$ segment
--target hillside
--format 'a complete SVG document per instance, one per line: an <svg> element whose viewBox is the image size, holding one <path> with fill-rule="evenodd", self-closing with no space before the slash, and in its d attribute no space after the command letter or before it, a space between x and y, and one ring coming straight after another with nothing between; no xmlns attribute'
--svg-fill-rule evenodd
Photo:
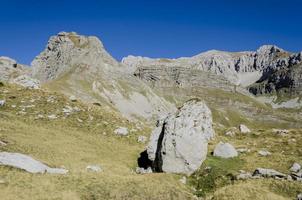
<svg viewBox="0 0 302 200"><path fill-rule="evenodd" d="M85 199L89 200L106 199L228 199L244 200L252 198L257 200L274 199L295 199L302 190L302 169L294 172L290 169L294 163L302 165L302 119L300 103L301 95L301 53L290 53L278 47L269 45L263 46L254 52L225 52L213 50L190 58L168 59L154 59L130 56L118 62L108 53L100 40L92 36L83 36L76 33L61 32L51 37L44 51L35 58L29 68L9 58L0 58L0 183L1 199ZM15 152L27 155L51 167L68 170L67 174L54 174L44 173L32 174L12 166L1 164L2 152ZM176 160L185 166L190 166L189 159L184 159L184 155L190 155L194 163L203 163L194 167L193 173L162 173L163 157L169 155L169 151L173 154L164 165L168 166ZM232 157L217 157L217 146L226 142L231 149L222 149L223 154L235 153ZM155 161L150 160L150 156L142 158L152 145ZM203 149L202 160L194 160L197 155L191 154L199 149ZM154 162L150 168L140 167L140 157L142 162ZM267 174L256 174L258 168L268 170ZM194 134L200 139L201 143L194 141ZM155 163L160 170L151 169ZM212 135L208 139L203 135Z"/></svg>

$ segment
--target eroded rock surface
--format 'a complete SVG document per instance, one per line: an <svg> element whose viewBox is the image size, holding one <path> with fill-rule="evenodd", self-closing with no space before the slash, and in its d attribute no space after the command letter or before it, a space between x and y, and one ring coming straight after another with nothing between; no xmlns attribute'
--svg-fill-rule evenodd
<svg viewBox="0 0 302 200"><path fill-rule="evenodd" d="M0 165L9 166L24 170L31 173L42 173L61 174L65 174L69 171L68 170L60 168L52 168L36 160L29 156L23 154L17 153L1 152L0 155Z"/></svg>
<svg viewBox="0 0 302 200"><path fill-rule="evenodd" d="M208 141L214 136L214 131L212 127L212 115L210 109L206 106L204 102L197 100L190 100L183 105L177 112L169 115L165 118L158 119L157 127L153 130L147 150L141 154L139 165L141 164L148 164L144 166L142 165L140 167L148 168L150 164L154 172L180 173L191 174L199 168L202 163L206 158Z"/></svg>

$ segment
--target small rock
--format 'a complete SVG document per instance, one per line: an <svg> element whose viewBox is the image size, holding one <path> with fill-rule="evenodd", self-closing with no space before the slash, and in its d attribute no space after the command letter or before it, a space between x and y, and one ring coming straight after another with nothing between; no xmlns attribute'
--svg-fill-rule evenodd
<svg viewBox="0 0 302 200"><path fill-rule="evenodd" d="M233 137L237 134L232 130L228 131L224 134L227 136Z"/></svg>
<svg viewBox="0 0 302 200"><path fill-rule="evenodd" d="M242 124L240 124L239 129L241 133L250 133L251 132L249 128L246 126Z"/></svg>
<svg viewBox="0 0 302 200"><path fill-rule="evenodd" d="M0 184L5 184L6 182L4 180L0 179Z"/></svg>
<svg viewBox="0 0 302 200"><path fill-rule="evenodd" d="M259 176L267 178L273 178L277 177L279 178L283 178L287 177L286 175L277 171L273 169L258 168L254 171L253 176Z"/></svg>
<svg viewBox="0 0 302 200"><path fill-rule="evenodd" d="M125 127L120 127L118 128L113 132L118 135L124 136L128 135L128 129Z"/></svg>
<svg viewBox="0 0 302 200"><path fill-rule="evenodd" d="M148 174L153 172L151 168L152 167L149 167L146 169L138 167L136 169L136 173L139 174Z"/></svg>
<svg viewBox="0 0 302 200"><path fill-rule="evenodd" d="M77 98L76 97L72 95L72 96L69 97L69 100L73 102L76 102L77 100Z"/></svg>
<svg viewBox="0 0 302 200"><path fill-rule="evenodd" d="M301 193L297 195L297 200L302 200L302 193Z"/></svg>
<svg viewBox="0 0 302 200"><path fill-rule="evenodd" d="M240 170L240 174L236 176L236 179L239 180L246 180L252 178L252 174L248 172L246 172L242 170Z"/></svg>
<svg viewBox="0 0 302 200"><path fill-rule="evenodd" d="M216 146L214 150L214 154L213 155L217 157L228 158L236 157L238 156L238 152L236 150L231 144L227 143L219 142Z"/></svg>
<svg viewBox="0 0 302 200"><path fill-rule="evenodd" d="M0 146L6 146L8 144L0 140Z"/></svg>
<svg viewBox="0 0 302 200"><path fill-rule="evenodd" d="M297 163L294 163L290 169L291 172L299 172L297 171L301 170L301 165Z"/></svg>
<svg viewBox="0 0 302 200"><path fill-rule="evenodd" d="M288 181L292 181L293 180L292 176L288 175L287 178Z"/></svg>
<svg viewBox="0 0 302 200"><path fill-rule="evenodd" d="M289 131L290 130L282 129L273 129L273 133L277 135L285 136L288 135Z"/></svg>
<svg viewBox="0 0 302 200"><path fill-rule="evenodd" d="M238 147L237 152L242 153L246 153L250 152L250 149L244 148L239 148Z"/></svg>
<svg viewBox="0 0 302 200"><path fill-rule="evenodd" d="M261 156L268 156L272 154L268 151L266 150L261 150L257 152L259 153L258 154Z"/></svg>
<svg viewBox="0 0 302 200"><path fill-rule="evenodd" d="M86 167L87 172L88 171L95 172L101 172L102 170L100 166L98 165L90 165Z"/></svg>
<svg viewBox="0 0 302 200"><path fill-rule="evenodd" d="M52 114L53 115L48 115L48 119L53 120L53 119L57 119L58 117L56 115Z"/></svg>
<svg viewBox="0 0 302 200"><path fill-rule="evenodd" d="M186 184L187 180L188 179L184 176L180 179L179 180L182 184Z"/></svg>
<svg viewBox="0 0 302 200"><path fill-rule="evenodd" d="M147 137L145 136L138 136L137 142L138 141L140 143L145 143L147 141Z"/></svg>
<svg viewBox="0 0 302 200"><path fill-rule="evenodd" d="M79 123L83 123L83 120L79 118L77 118L77 120Z"/></svg>
<svg viewBox="0 0 302 200"><path fill-rule="evenodd" d="M5 105L6 101L4 100L0 100L0 107Z"/></svg>

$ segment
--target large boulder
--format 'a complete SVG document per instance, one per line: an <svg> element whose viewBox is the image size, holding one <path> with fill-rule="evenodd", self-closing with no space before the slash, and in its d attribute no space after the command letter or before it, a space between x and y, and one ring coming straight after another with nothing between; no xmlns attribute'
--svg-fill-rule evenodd
<svg viewBox="0 0 302 200"><path fill-rule="evenodd" d="M0 165L8 166L13 167L24 170L31 173L42 173L61 174L65 174L69 171L68 170L60 168L52 168L36 160L29 156L23 154L17 153L1 152L0 155Z"/></svg>
<svg viewBox="0 0 302 200"><path fill-rule="evenodd" d="M208 141L214 136L214 131L212 127L212 115L210 110L204 102L195 99L187 102L180 108L176 112L158 120L157 126L153 131L151 135L149 144L146 151L142 153L138 161L139 166L146 169L151 166L154 172L180 173L191 174L198 169L206 158Z"/></svg>

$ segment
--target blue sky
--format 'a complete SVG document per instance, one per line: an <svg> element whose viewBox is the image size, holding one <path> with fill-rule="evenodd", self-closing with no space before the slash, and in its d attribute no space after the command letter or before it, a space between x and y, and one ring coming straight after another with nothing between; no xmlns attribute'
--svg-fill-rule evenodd
<svg viewBox="0 0 302 200"><path fill-rule="evenodd" d="M30 64L33 58L44 49L50 36L62 31L75 31L81 34L98 36L103 42L109 53L119 60L123 57L129 55L139 55L153 57L166 57L173 58L183 56L191 56L210 49L226 50L230 51L253 50L264 44L275 44L289 51L297 52L302 50L302 14L301 10L302 1L298 0L214 0L165 0L160 1L126 0L87 0L83 1L69 0L53 1L31 0L14 0L6 1L1 1L0 22L0 55L12 57L21 63Z"/></svg>

